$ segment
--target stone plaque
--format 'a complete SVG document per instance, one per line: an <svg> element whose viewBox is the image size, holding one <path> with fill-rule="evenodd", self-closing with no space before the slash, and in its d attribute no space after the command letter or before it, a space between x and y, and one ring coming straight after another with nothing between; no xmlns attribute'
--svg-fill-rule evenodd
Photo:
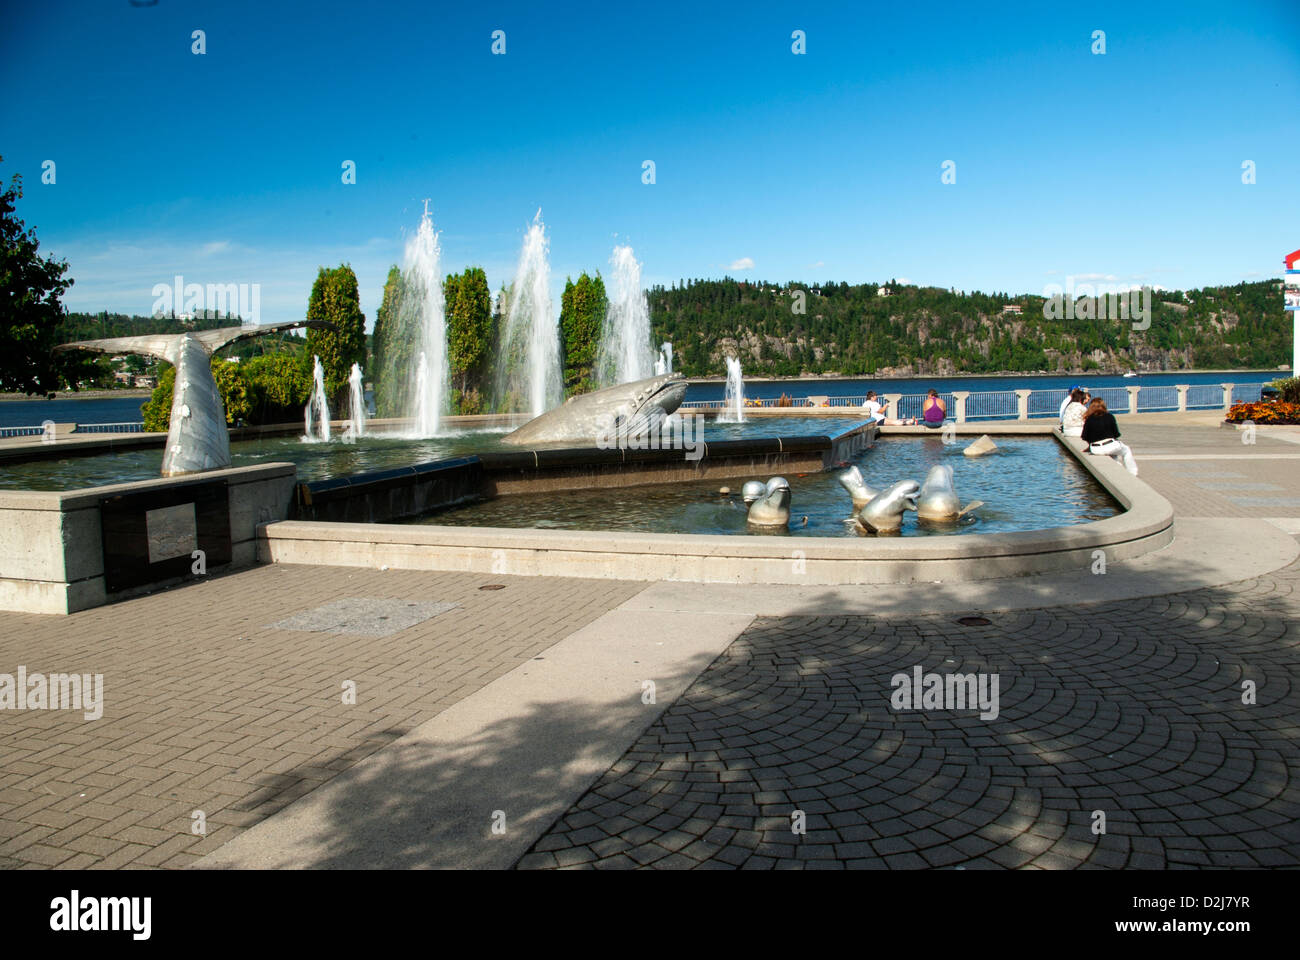
<svg viewBox="0 0 1300 960"><path fill-rule="evenodd" d="M148 510L145 515L147 532L149 563L154 563L178 557L190 557L197 548L197 526L194 502Z"/></svg>

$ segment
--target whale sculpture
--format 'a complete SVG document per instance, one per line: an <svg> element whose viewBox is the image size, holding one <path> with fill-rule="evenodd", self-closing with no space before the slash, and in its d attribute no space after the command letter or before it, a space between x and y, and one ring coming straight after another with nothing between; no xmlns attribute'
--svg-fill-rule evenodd
<svg viewBox="0 0 1300 960"><path fill-rule="evenodd" d="M846 471L838 475L838 481L849 493L852 498L854 510L858 510L880 493L865 482L857 466L852 466Z"/></svg>
<svg viewBox="0 0 1300 960"><path fill-rule="evenodd" d="M857 512L857 520L860 526L868 532L879 534L889 534L898 533L901 527L904 511L916 509L916 501L920 488L916 482L911 480L902 480L895 483L882 493L878 494Z"/></svg>
<svg viewBox="0 0 1300 960"><path fill-rule="evenodd" d="M785 527L789 525L791 492L787 479L780 477L774 477L768 481L764 489L764 493L750 504L747 517L748 524L760 527Z"/></svg>
<svg viewBox="0 0 1300 960"><path fill-rule="evenodd" d="M55 346L55 352L78 350L114 354L136 354L154 357L172 364L176 369L169 429L160 475L168 477L227 468L232 464L224 405L211 370L211 356L217 350L236 341L294 328L337 329L330 322L305 320L259 326L240 326L173 334L143 335L73 342Z"/></svg>
<svg viewBox="0 0 1300 960"><path fill-rule="evenodd" d="M666 374L573 396L559 406L538 416L501 438L503 443L518 445L581 441L593 441L599 436L616 432L633 436L658 427L677 409L686 395L687 383L679 374Z"/></svg>

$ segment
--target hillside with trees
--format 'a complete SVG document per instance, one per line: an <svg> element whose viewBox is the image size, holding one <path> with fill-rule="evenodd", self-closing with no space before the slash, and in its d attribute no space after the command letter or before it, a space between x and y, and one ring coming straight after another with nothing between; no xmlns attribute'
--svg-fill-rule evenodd
<svg viewBox="0 0 1300 960"><path fill-rule="evenodd" d="M898 284L774 284L726 279L689 281L648 291L654 340L673 341L679 370L689 376L720 376L726 355L740 356L746 373L761 376L837 375L912 376L1010 372L1110 372L1275 367L1290 360L1291 321L1284 312L1277 279L1188 291L1155 291L1149 330L1134 330L1130 321L1115 319L1047 319L1042 296L973 293Z"/></svg>

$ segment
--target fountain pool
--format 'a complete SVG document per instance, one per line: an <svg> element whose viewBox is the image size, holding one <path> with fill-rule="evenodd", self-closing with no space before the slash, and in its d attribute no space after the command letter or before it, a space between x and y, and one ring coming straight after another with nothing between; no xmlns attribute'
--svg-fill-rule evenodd
<svg viewBox="0 0 1300 960"><path fill-rule="evenodd" d="M854 460L870 485L883 489L899 478L923 481L930 466L945 462L954 468L956 490L964 503L982 499L986 504L956 525L932 526L918 524L915 513L907 513L901 535L920 536L1038 530L1085 523L1110 517L1122 512L1108 493L1051 437L998 437L999 453L976 459L962 455L963 444L944 444L939 437L885 437ZM695 481L634 487L600 487L557 494L523 494L454 507L419 518L416 523L463 526L691 534L752 534L740 496L741 480ZM844 521L852 515L851 501L832 471L787 477L792 488L791 527L776 534L803 537L853 537L857 534ZM770 422L764 431L746 430L750 436L772 431ZM731 488L730 496L718 494L723 484ZM790 435L789 423L779 432ZM800 434L823 432L799 429ZM739 429L753 425L727 425Z"/></svg>

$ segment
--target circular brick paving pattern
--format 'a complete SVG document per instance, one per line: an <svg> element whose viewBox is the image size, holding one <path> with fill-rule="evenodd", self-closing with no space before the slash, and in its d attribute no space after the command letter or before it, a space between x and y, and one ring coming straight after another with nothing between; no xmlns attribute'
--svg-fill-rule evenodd
<svg viewBox="0 0 1300 960"><path fill-rule="evenodd" d="M1074 868L1251 867L1300 865L1300 656L1300 563L1275 574L1227 587L1136 601L990 614L990 626L962 626L951 615L892 620L847 616L766 618L755 621L520 860L519 867L732 868ZM891 677L920 665L927 674L998 674L1000 695L996 719L980 719L978 709L893 710ZM1257 704L1242 703L1246 679L1257 685ZM796 810L802 812L806 832L793 831Z"/></svg>

